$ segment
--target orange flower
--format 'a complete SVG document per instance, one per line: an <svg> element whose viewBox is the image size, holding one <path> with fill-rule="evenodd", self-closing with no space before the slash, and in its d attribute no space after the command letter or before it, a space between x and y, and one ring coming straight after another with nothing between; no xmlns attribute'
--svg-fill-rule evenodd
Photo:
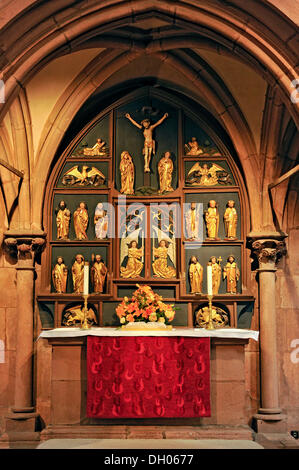
<svg viewBox="0 0 299 470"><path fill-rule="evenodd" d="M134 322L134 316L130 314L129 313L126 317L126 320L129 322Z"/></svg>
<svg viewBox="0 0 299 470"><path fill-rule="evenodd" d="M121 306L123 305L119 305L116 309L116 314L117 312L118 317L121 317L125 315L125 312L123 307Z"/></svg>

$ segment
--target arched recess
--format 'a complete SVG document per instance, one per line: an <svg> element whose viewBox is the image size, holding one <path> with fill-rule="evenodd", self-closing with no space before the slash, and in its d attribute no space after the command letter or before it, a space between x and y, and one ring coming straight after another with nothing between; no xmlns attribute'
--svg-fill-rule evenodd
<svg viewBox="0 0 299 470"><path fill-rule="evenodd" d="M83 256L90 256L91 250L101 249L109 268L106 291L102 295L94 297L101 315L106 302L117 302L120 296L121 288L135 285L136 279L125 281L120 278L119 241L115 238L98 242L94 237L93 226L93 212L96 205L94 194L100 199L105 196L104 202L110 202L117 207L117 197L121 196L118 175L119 156L122 148L118 142L119 118L123 124L125 120L124 108L146 100L163 103L159 114L171 108L178 131L166 134L173 137L175 165L174 190L165 196L153 193L152 198L148 195L137 194L128 198L131 203L136 201L148 204L149 200L169 203L177 202L182 206L184 202L189 203L193 197L205 204L205 210L210 197L219 197L221 208L221 224L223 224L223 215L228 198L236 198L239 218L238 227L238 240L231 244L225 241L223 232L221 241L213 245L206 242L202 263L206 263L213 250L217 250L217 256L222 256L224 263L231 252L235 250L242 274L242 280L237 294L225 298L225 283L223 283L219 301L227 305L236 327L237 321L238 304L246 301L252 302L253 298L250 293L250 264L245 241L250 225L249 201L242 168L233 144L225 130L219 125L213 116L193 101L174 91L151 86L146 86L126 94L114 101L112 93L109 97L110 105L106 107L87 124L65 147L61 146L47 183L43 207L43 228L48 234L48 246L43 255L41 290L37 299L44 301L53 300L58 303L51 281L51 271L57 257L65 254L70 276L70 268L76 253L85 250ZM198 158L187 156L184 152L185 139L191 138L187 133L188 125L193 121L217 148L216 154L204 155L201 161L216 162L220 165L227 165L232 177L231 185L205 190L187 185L186 175ZM71 213L76 209L80 198L87 200L91 225L88 229L88 240L80 244L75 237L73 227L71 227L69 240L65 241L57 240L54 210L60 199L66 200ZM162 287L152 274L142 276L143 280L154 284L161 289L171 285L175 302L183 302L191 309L196 306L189 289L186 274L189 260L182 236L177 245L177 274L173 281L165 280ZM107 183L94 192L81 186L66 188L62 178L66 170L77 164L80 171L84 162L90 166L93 162L105 174ZM79 144L104 120L109 137L110 156L97 159L82 157L82 153L77 154ZM65 297L65 303L74 297L70 279ZM134 147L132 135L139 131L134 128L131 135L127 135L128 142ZM60 311L56 311L56 325L60 326L59 319ZM155 182L156 168L153 163L152 176ZM142 167L136 166L136 181L138 171L143 174ZM137 166L138 152L134 153L134 161ZM167 149L167 142L162 145L160 140L160 148ZM151 261L147 261L147 268L150 273ZM145 248L146 256L150 255L150 249ZM152 178L151 185L158 186L158 178L154 184ZM88 141L88 147L94 143ZM161 155L155 157L157 162Z"/></svg>
<svg viewBox="0 0 299 470"><path fill-rule="evenodd" d="M42 208L37 184L44 188L48 177L52 159L64 134L70 123L75 117L87 99L91 99L110 76L140 56L140 53L133 52L129 53L117 52L112 50L103 52L90 63L74 80L57 103L47 121L41 140L42 144L39 149L39 153L33 177L33 186L36 190L33 206L33 224L40 228ZM258 161L256 157L256 149L248 126L241 111L219 76L208 67L202 68L202 73L180 57L169 54L156 54L161 61L167 61L172 68L179 71L198 88L198 94L204 96L228 134L238 155L244 174L250 201L255 201L258 196L261 182L257 178L256 170L258 166ZM251 213L252 227L257 229L262 225L259 212L255 211ZM170 77L169 81L171 88L176 89L175 80ZM101 101L98 97L100 107Z"/></svg>

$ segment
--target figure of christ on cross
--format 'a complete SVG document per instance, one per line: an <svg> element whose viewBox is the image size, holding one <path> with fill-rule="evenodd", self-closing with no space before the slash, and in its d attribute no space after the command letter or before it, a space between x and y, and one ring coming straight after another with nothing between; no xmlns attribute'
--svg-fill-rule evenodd
<svg viewBox="0 0 299 470"><path fill-rule="evenodd" d="M142 120L140 124L135 121L130 115L129 113L124 114L128 120L129 119L134 125L140 129L144 128L143 134L144 136L144 146L143 150L144 158L144 173L150 173L150 169L149 166L152 154L155 154L155 142L153 139L153 132L154 128L158 126L168 117L168 113L165 113L163 117L154 124L151 124L149 119Z"/></svg>

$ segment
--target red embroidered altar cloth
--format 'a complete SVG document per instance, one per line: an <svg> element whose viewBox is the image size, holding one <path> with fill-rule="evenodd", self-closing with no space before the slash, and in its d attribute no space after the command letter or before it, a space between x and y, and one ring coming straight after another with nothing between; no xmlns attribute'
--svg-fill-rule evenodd
<svg viewBox="0 0 299 470"><path fill-rule="evenodd" d="M93 418L140 418L205 417L210 416L210 338L136 336L132 337L102 337L88 336L87 349L87 416Z"/></svg>

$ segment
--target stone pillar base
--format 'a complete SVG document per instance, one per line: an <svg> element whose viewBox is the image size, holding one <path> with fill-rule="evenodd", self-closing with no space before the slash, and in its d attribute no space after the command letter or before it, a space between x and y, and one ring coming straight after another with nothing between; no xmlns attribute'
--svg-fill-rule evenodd
<svg viewBox="0 0 299 470"><path fill-rule="evenodd" d="M29 449L36 448L40 440L40 421L38 413L30 412L9 413L5 418L5 431L0 439L0 448Z"/></svg>
<svg viewBox="0 0 299 470"><path fill-rule="evenodd" d="M262 414L258 413L253 416L252 426L256 433L282 433L287 431L286 415L280 413L272 414Z"/></svg>
<svg viewBox="0 0 299 470"><path fill-rule="evenodd" d="M39 414L34 412L29 413L27 412L23 413L19 412L17 413L11 413L6 416L6 424L5 429L6 433L14 432L21 433L34 433L40 430Z"/></svg>

